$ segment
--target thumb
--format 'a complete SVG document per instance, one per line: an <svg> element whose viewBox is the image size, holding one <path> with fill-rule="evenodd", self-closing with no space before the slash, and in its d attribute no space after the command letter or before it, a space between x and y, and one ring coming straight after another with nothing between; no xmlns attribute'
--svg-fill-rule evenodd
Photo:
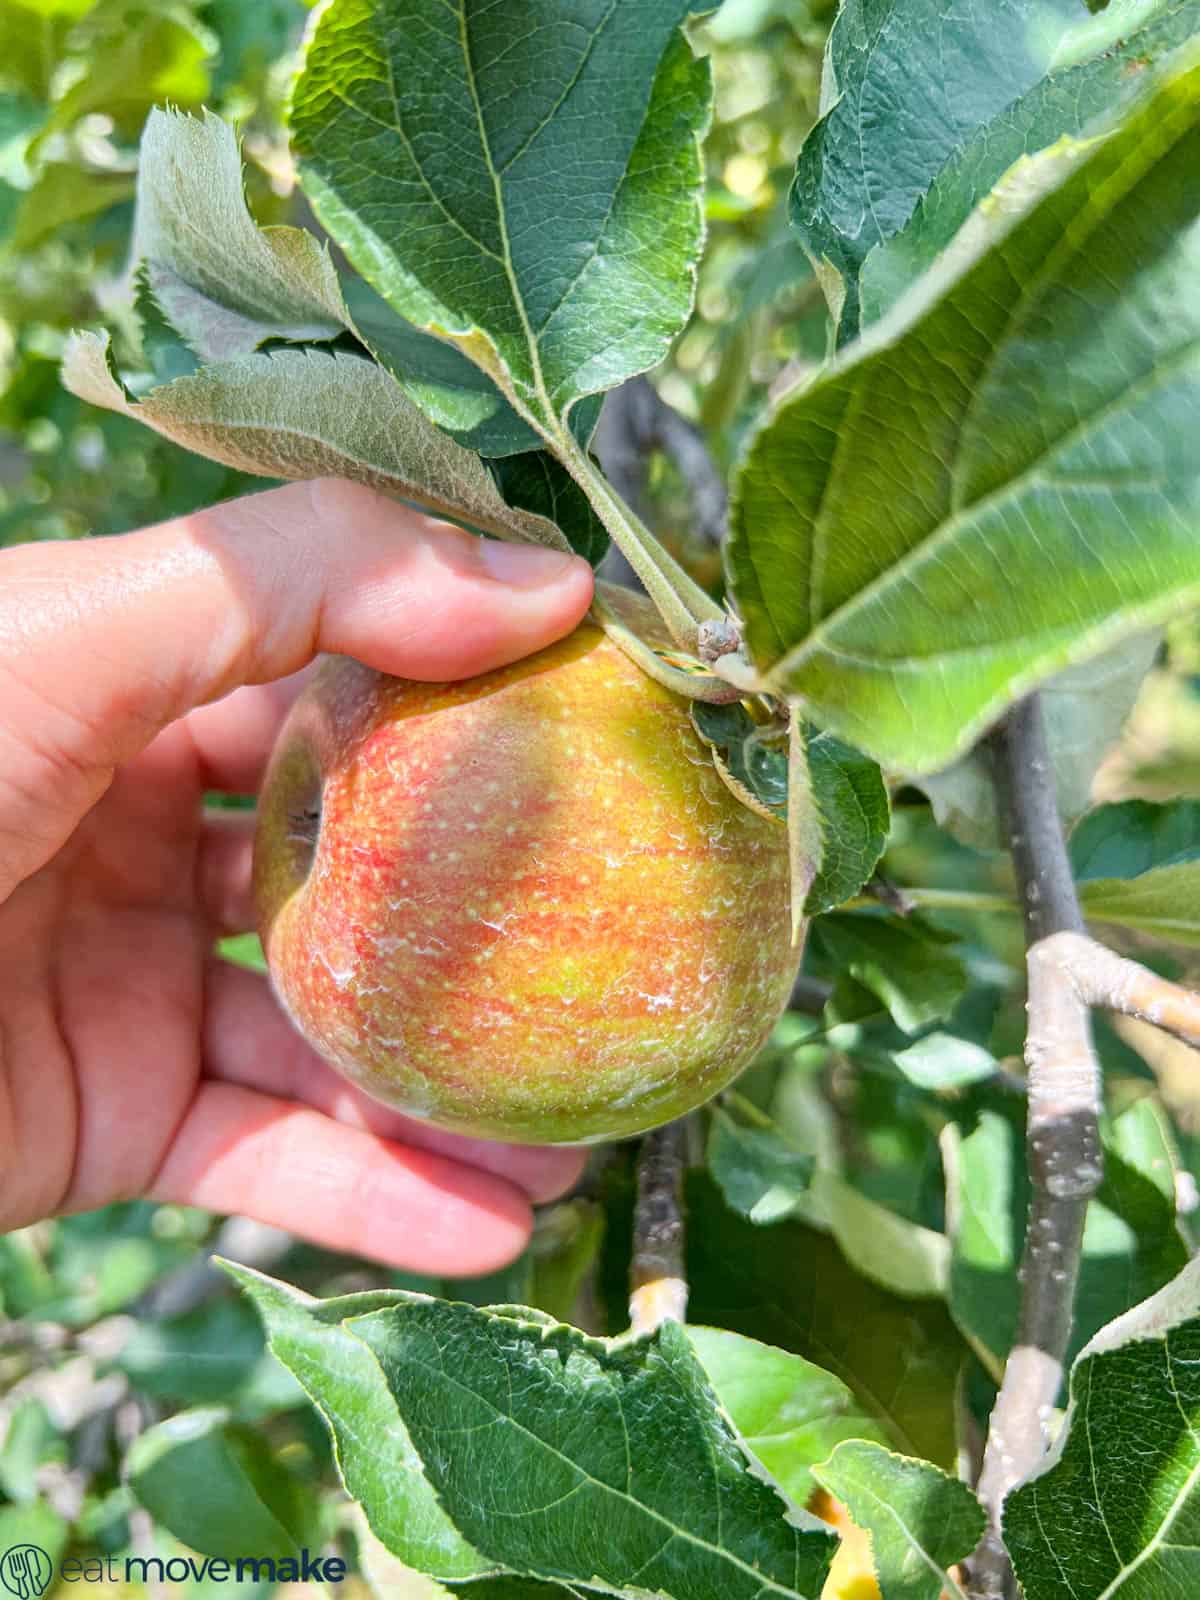
<svg viewBox="0 0 1200 1600"><path fill-rule="evenodd" d="M178 716L239 686L289 675L322 651L350 655L393 675L437 681L474 675L535 651L574 628L590 602L593 579L585 561L555 551L478 539L349 482L320 480L279 488L133 534L72 544L16 546L0 553L0 896L48 860L108 786L114 771Z"/></svg>

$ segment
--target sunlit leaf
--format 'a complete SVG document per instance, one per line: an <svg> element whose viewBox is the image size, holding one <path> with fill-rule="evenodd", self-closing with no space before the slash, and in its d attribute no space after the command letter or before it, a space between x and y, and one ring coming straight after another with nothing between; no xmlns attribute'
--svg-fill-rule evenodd
<svg viewBox="0 0 1200 1600"><path fill-rule="evenodd" d="M1022 211L984 216L969 249L957 250L814 384L786 396L747 454L735 498L730 564L748 645L769 687L801 697L810 715L883 763L922 773L946 765L1010 700L1058 670L1140 631L1200 598L1200 557L1193 531L1200 512L1200 468L1191 426L1200 390L1200 227L1192 175L1200 158L1200 69L1191 56L1157 79L1115 133L1057 153L1054 185Z"/></svg>
<svg viewBox="0 0 1200 1600"><path fill-rule="evenodd" d="M878 1581L885 1600L964 1600L963 1591L950 1569L975 1549L986 1527L984 1511L968 1486L925 1461L899 1456L871 1442L856 1440L839 1444L829 1460L814 1468L814 1477L845 1506L856 1525L869 1532Z"/></svg>
<svg viewBox="0 0 1200 1600"><path fill-rule="evenodd" d="M1193 1594L1200 1583L1200 1544L1195 1537L1200 1510L1200 1263L1193 1261L1165 1288L1103 1328L1080 1353L1070 1376L1071 1403L1059 1440L1044 1469L1008 1496L1004 1513L1004 1536L1027 1600L1059 1600L1065 1591L1078 1600L1158 1600Z"/></svg>
<svg viewBox="0 0 1200 1600"><path fill-rule="evenodd" d="M721 1329L689 1326L687 1334L721 1403L729 1413L746 1448L754 1454L796 1506L805 1504L814 1489L813 1466L827 1457L836 1444L845 1439L885 1439L885 1432L871 1415L863 1411L844 1382L800 1356Z"/></svg>

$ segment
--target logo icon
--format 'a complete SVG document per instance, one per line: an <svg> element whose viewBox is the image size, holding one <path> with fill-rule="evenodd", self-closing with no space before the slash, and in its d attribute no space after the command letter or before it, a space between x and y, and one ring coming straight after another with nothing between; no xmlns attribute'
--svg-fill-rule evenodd
<svg viewBox="0 0 1200 1600"><path fill-rule="evenodd" d="M39 1600L49 1586L53 1573L53 1563L45 1551L34 1544L19 1544L9 1547L0 1558L0 1581L6 1590L18 1600Z"/></svg>

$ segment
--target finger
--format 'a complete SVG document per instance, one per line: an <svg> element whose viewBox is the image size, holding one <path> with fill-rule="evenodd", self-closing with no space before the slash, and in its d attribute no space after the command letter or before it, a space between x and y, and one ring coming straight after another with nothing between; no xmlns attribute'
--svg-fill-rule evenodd
<svg viewBox="0 0 1200 1600"><path fill-rule="evenodd" d="M218 937L252 931L256 923L252 884L252 875L255 816L253 812L208 810L204 817L199 837L196 867L196 887L198 906Z"/></svg>
<svg viewBox="0 0 1200 1600"><path fill-rule="evenodd" d="M562 1195L577 1181L586 1159L585 1153L577 1149L523 1146L463 1137L439 1131L377 1103L345 1081L308 1046L283 1015L261 976L224 962L213 963L206 996L205 1068L210 1077L309 1105L342 1122L460 1160L517 1184L534 1203L544 1203Z"/></svg>
<svg viewBox="0 0 1200 1600"><path fill-rule="evenodd" d="M238 794L254 794L259 789L276 736L292 704L312 677L315 663L276 682L242 687L212 704L200 707L184 719L200 764L199 781L203 789Z"/></svg>
<svg viewBox="0 0 1200 1600"><path fill-rule="evenodd" d="M242 1214L298 1234L326 1248L368 1257L405 1270L449 1276L475 1276L499 1269L521 1253L532 1229L528 1202L511 1183L437 1154L412 1149L329 1119L308 1108L228 1084L203 1083L150 1190L150 1199Z"/></svg>
<svg viewBox="0 0 1200 1600"><path fill-rule="evenodd" d="M0 898L50 856L104 790L115 767L146 746L165 724L243 684L267 682L296 672L321 651L348 654L395 675L436 681L471 675L528 654L574 627L589 603L592 579L585 562L558 552L476 539L350 483L326 480L278 489L117 539L26 545L0 551L0 760L4 853L0 858Z"/></svg>

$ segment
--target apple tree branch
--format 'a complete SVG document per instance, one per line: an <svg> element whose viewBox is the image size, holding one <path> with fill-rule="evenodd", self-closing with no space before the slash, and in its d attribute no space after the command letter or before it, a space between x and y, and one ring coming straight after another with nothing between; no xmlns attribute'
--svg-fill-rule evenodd
<svg viewBox="0 0 1200 1600"><path fill-rule="evenodd" d="M635 1334L650 1334L665 1320L685 1321L688 1295L684 1257L685 1230L682 1189L687 1156L687 1120L680 1119L645 1134L638 1153L630 1307L631 1328Z"/></svg>

